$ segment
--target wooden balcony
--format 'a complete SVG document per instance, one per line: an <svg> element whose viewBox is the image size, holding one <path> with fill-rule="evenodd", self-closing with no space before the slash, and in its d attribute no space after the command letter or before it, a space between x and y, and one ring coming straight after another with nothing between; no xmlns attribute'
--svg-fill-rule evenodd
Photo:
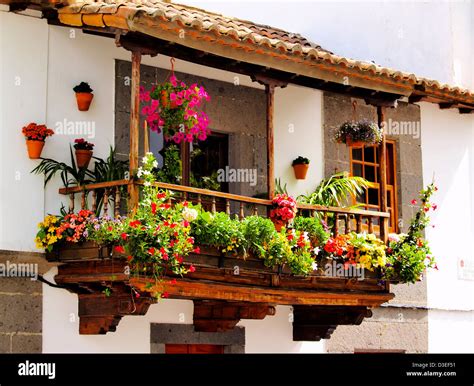
<svg viewBox="0 0 474 386"><path fill-rule="evenodd" d="M223 253L213 248L202 246L200 254L189 254L184 263L195 265L196 271L181 278L169 273L164 281L157 284L153 279L143 276L137 277L128 275L126 270L127 260L113 252L112 246L100 246L88 242L81 244L71 244L49 254L47 259L62 263L55 278L56 283L79 296L80 334L96 334L114 331L121 318L126 315L143 315L155 300L152 295L156 290L167 293L171 299L191 299L194 303L194 324L197 331L222 331L232 328L242 319L261 319L274 314L276 305L293 306L293 339L298 340L317 340L328 337L338 324L360 324L364 317L371 317L371 309L393 298L388 283L381 284L376 274L366 275L363 279L327 276L322 267L308 276L295 276L284 266L272 268L265 267L261 259L251 256L245 258ZM165 183L155 183L159 187L174 192L170 203L185 200L202 205L204 209L214 212L221 211L243 218L249 215L267 216L271 204L270 200L260 199ZM140 181L123 180L62 189L59 193L70 196L70 211L79 206L83 209L101 210L102 215L117 216L128 211L126 192L143 184ZM299 214L307 216L319 213L326 217L331 216L335 219L332 232L336 234L365 229L374 233L375 224L388 217L388 213L311 205L298 205ZM103 295L106 288L110 288L111 296ZM139 297L131 296L133 290L138 291Z"/></svg>

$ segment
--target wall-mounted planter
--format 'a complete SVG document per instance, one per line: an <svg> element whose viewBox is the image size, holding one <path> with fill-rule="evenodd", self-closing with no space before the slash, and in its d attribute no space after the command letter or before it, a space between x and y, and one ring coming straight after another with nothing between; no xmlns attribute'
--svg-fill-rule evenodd
<svg viewBox="0 0 474 386"><path fill-rule="evenodd" d="M296 179L302 180L306 179L306 176L309 168L309 164L295 164L297 165L293 165L295 176Z"/></svg>
<svg viewBox="0 0 474 386"><path fill-rule="evenodd" d="M26 143L27 143L27 147L28 155L30 159L39 159L41 156L42 150L44 146L45 142L44 141L32 140L27 140Z"/></svg>
<svg viewBox="0 0 474 386"><path fill-rule="evenodd" d="M79 111L88 111L91 103L94 96L94 94L90 93L86 93L78 92L80 93L76 93L77 106L78 106Z"/></svg>
<svg viewBox="0 0 474 386"><path fill-rule="evenodd" d="M295 178L299 180L304 180L306 177L309 166L310 161L307 157L298 156L297 158L293 160L292 165L295 174Z"/></svg>
<svg viewBox="0 0 474 386"><path fill-rule="evenodd" d="M73 90L76 94L76 98L77 104L79 111L88 111L94 95L92 94L93 90L89 85L89 84L85 82L81 82L80 84L75 86Z"/></svg>
<svg viewBox="0 0 474 386"><path fill-rule="evenodd" d="M93 154L93 150L75 150L76 159L77 165L80 168L87 168L91 159Z"/></svg>

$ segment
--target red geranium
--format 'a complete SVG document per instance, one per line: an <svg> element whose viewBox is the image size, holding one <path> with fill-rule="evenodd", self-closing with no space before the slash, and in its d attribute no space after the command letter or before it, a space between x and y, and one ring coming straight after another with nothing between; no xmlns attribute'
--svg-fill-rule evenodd
<svg viewBox="0 0 474 386"><path fill-rule="evenodd" d="M54 131L46 127L46 125L38 125L35 123L31 123L21 129L23 134L28 140L45 141L46 137L52 136L54 133Z"/></svg>
<svg viewBox="0 0 474 386"><path fill-rule="evenodd" d="M296 206L296 202L294 198L288 195L282 194L278 194L272 201L273 208L270 212L270 217L273 222L281 225L285 225L289 223L295 217L297 209Z"/></svg>

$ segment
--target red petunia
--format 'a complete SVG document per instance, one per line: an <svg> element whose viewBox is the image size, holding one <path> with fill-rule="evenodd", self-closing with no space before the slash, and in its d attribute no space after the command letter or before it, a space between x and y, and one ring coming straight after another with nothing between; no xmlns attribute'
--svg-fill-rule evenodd
<svg viewBox="0 0 474 386"><path fill-rule="evenodd" d="M118 253L125 253L125 250L123 246L118 245L114 247L114 250Z"/></svg>
<svg viewBox="0 0 474 386"><path fill-rule="evenodd" d="M139 227L138 226L142 223L138 220L133 220L135 221L131 221L129 225L133 228Z"/></svg>

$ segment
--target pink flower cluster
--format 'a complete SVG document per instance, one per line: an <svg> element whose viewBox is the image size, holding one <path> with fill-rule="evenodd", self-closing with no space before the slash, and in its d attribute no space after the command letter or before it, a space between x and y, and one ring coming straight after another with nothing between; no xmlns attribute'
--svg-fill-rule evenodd
<svg viewBox="0 0 474 386"><path fill-rule="evenodd" d="M150 129L159 133L163 132L166 141L172 140L178 144L184 141L191 142L195 139L202 141L206 139L210 131L208 128L209 124L209 119L206 113L200 110L201 105L204 100L209 101L210 97L203 87L193 84L189 87L183 82L179 82L173 73L166 84L156 86L150 90L147 90L143 87L140 88L140 98L141 102L146 104L142 109L142 113L145 117Z"/></svg>
<svg viewBox="0 0 474 386"><path fill-rule="evenodd" d="M273 207L270 212L270 218L276 223L285 225L295 217L296 213L296 202L294 198L288 195L282 194L277 194L272 201Z"/></svg>

